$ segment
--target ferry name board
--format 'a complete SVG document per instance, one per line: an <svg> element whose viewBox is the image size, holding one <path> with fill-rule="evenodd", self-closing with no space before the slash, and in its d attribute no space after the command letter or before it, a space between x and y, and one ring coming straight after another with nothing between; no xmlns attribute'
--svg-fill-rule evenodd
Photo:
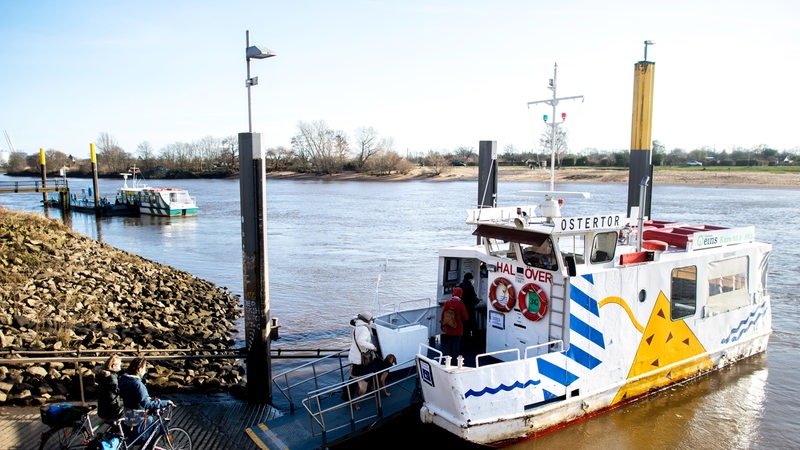
<svg viewBox="0 0 800 450"><path fill-rule="evenodd" d="M753 225L746 227L732 228L709 231L697 232L693 234L692 245L692 249L698 249L722 246L739 243L750 242L755 239L755 230Z"/></svg>
<svg viewBox="0 0 800 450"><path fill-rule="evenodd" d="M561 232L580 231L585 231L601 229L620 228L624 226L628 222L628 218L623 214L612 214L610 215L601 215L581 217L567 217L555 219L556 230Z"/></svg>

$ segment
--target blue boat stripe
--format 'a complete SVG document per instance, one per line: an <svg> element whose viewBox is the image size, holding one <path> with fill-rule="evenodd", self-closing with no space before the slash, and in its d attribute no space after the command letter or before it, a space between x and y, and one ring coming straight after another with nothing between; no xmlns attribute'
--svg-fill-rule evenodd
<svg viewBox="0 0 800 450"><path fill-rule="evenodd" d="M603 335L600 331L592 327L574 315L570 313L570 330L575 332L604 349L605 349Z"/></svg>
<svg viewBox="0 0 800 450"><path fill-rule="evenodd" d="M496 394L502 391L507 391L509 392L516 389L523 389L529 386L535 386L541 384L540 380L529 380L524 383L517 381L510 385L501 384L495 388L486 387L478 391L471 389L467 390L465 394L465 398L474 397L479 397L485 394Z"/></svg>
<svg viewBox="0 0 800 450"><path fill-rule="evenodd" d="M601 361L590 354L583 350L573 343L570 347L564 354L569 358L575 361L588 369L592 369L599 365L603 361Z"/></svg>
<svg viewBox="0 0 800 450"><path fill-rule="evenodd" d="M589 283L594 284L593 279L593 274L586 274L581 277L583 278L589 282Z"/></svg>
<svg viewBox="0 0 800 450"><path fill-rule="evenodd" d="M570 296L572 301L576 304L582 307L596 316L599 317L599 309L597 301L593 298L588 295L583 291L573 284L570 287Z"/></svg>
<svg viewBox="0 0 800 450"><path fill-rule="evenodd" d="M569 372L563 368L559 367L545 359L539 358L537 361L538 369L540 374L549 378L565 386L569 385L578 379L578 376Z"/></svg>

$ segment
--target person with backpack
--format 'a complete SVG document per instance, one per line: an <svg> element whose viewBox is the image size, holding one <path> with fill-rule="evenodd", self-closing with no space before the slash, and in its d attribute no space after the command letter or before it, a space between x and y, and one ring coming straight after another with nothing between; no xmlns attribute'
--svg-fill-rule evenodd
<svg viewBox="0 0 800 450"><path fill-rule="evenodd" d="M112 354L100 368L96 375L96 379L98 386L98 403L97 414L104 422L121 416L123 412L123 404L119 394L118 377L121 371L121 357L117 354Z"/></svg>
<svg viewBox="0 0 800 450"><path fill-rule="evenodd" d="M461 339L464 333L464 324L469 318L465 305L461 298L463 291L461 287L455 287L453 291L452 297L443 304L440 322L442 330L441 339L441 349L444 356L450 356L455 358L459 355L461 348Z"/></svg>

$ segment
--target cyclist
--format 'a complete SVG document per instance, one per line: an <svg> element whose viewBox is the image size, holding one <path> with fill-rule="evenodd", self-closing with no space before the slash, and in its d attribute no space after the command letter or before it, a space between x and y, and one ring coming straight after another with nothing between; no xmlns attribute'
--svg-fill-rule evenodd
<svg viewBox="0 0 800 450"><path fill-rule="evenodd" d="M162 407L175 405L172 401L155 399L150 396L142 378L147 373L147 361L142 357L135 357L129 364L125 373L119 378L119 390L125 409L144 410L150 412ZM145 427L154 421L152 415L148 415Z"/></svg>
<svg viewBox="0 0 800 450"><path fill-rule="evenodd" d="M99 417L104 421L114 419L122 415L123 411L123 404L119 394L118 376L121 371L121 357L116 354L112 354L98 372L96 378L99 386L98 395L98 407L97 412Z"/></svg>

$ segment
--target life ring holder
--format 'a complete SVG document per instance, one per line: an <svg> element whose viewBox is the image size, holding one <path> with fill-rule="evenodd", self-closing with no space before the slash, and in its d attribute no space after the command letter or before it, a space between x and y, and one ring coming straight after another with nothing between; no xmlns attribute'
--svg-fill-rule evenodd
<svg viewBox="0 0 800 450"><path fill-rule="evenodd" d="M508 312L513 309L515 301L515 290L513 284L508 279L501 277L497 277L492 283L489 293L490 302L495 309L502 312ZM507 295L506 303L502 303L501 299L497 299L497 294L498 288L504 289Z"/></svg>
<svg viewBox="0 0 800 450"><path fill-rule="evenodd" d="M518 297L518 307L526 318L532 321L537 321L542 319L546 315L548 306L548 300L546 295L542 288L536 284L532 283L528 283L521 288ZM531 291L535 292L538 298L538 309L534 311L529 309L530 305L528 299L529 294Z"/></svg>

